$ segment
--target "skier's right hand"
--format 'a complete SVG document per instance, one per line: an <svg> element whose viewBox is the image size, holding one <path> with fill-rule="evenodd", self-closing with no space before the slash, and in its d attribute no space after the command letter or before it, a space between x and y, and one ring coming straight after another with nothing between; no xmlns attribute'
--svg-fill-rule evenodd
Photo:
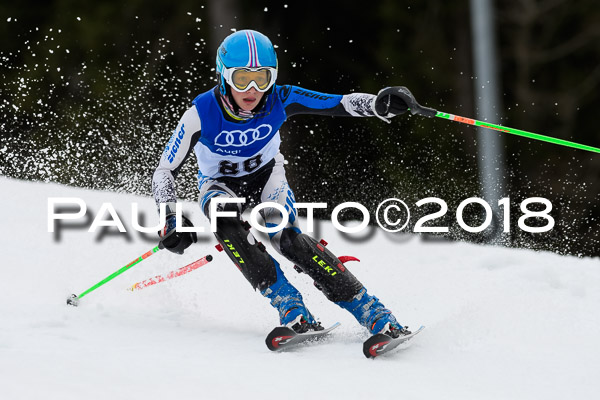
<svg viewBox="0 0 600 400"><path fill-rule="evenodd" d="M183 254L185 249L189 247L193 243L197 243L197 236L195 232L176 232L176 217L175 213L167 214L164 228L158 232L162 246L168 250L177 254ZM191 221L184 216L182 216L182 227L193 227Z"/></svg>

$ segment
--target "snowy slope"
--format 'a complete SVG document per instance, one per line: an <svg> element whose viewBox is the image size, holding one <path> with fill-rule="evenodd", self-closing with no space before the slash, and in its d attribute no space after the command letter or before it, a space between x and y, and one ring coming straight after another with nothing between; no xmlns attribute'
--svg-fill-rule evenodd
<svg viewBox="0 0 600 400"><path fill-rule="evenodd" d="M52 184L19 182L0 177L0 247L0 399L124 399L305 398L516 399L593 398L600 390L600 312L600 266L597 259L580 259L530 251L457 244L424 242L417 237L393 237L377 231L371 238L356 242L346 240L328 224L323 224L321 234L336 254L357 256L362 262L349 265L355 275L395 313L402 323L414 327L423 324L428 328L408 347L389 357L369 361L361 354L361 343L368 335L347 313L323 298L306 276L297 274L278 256L290 280L304 291L307 305L324 324L343 322L330 343L283 354L270 353L263 342L266 334L277 322L277 315L264 298L254 292L224 254L214 251L214 241L209 234L182 257L161 251L83 299L79 308L66 307L64 298L71 293L79 293L154 246L132 231L129 240L113 234L96 241L97 235L81 230L65 230L59 242L47 230L47 197L81 197L95 213L103 202L111 202L130 229L130 202L137 202L155 224L154 207L152 199L70 188ZM124 290L134 282L180 267L208 253L215 255L213 262L185 276L134 293ZM209 227L193 203L184 204L194 223Z"/></svg>

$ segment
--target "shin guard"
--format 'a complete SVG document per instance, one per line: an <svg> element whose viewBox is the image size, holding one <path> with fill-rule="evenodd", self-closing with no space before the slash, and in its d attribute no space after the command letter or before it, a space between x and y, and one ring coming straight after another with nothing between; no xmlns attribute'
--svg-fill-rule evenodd
<svg viewBox="0 0 600 400"><path fill-rule="evenodd" d="M357 279L343 264L335 255L324 246L306 234L300 233L293 229L285 229L281 238L281 246L282 254L313 279L316 285L325 295L331 302L349 301L361 291L362 285Z"/></svg>
<svg viewBox="0 0 600 400"><path fill-rule="evenodd" d="M221 245L226 253L254 288L263 291L273 285L277 280L277 274L275 262L267 252L264 245L256 240L250 231L250 225L236 217L229 217L227 218L219 218L215 235Z"/></svg>

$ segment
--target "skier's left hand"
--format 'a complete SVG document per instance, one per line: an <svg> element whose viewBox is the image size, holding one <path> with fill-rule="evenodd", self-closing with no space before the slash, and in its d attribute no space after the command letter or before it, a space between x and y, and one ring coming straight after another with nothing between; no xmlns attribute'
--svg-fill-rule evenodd
<svg viewBox="0 0 600 400"><path fill-rule="evenodd" d="M395 87L389 87L381 90L375 98L373 108L377 117L387 119L405 113L409 108L408 104L396 93Z"/></svg>
<svg viewBox="0 0 600 400"><path fill-rule="evenodd" d="M411 114L418 114L429 117L432 117L436 115L437 111L431 108L421 106L416 100L410 91L406 87L400 86L395 86L382 89L375 98L373 107L376 116L389 123L389 118L402 114L409 110L410 110Z"/></svg>

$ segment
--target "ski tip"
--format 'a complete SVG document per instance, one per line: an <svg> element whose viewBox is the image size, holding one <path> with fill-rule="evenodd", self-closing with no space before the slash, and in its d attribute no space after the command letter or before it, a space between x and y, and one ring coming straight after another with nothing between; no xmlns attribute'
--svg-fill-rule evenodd
<svg viewBox="0 0 600 400"><path fill-rule="evenodd" d="M399 345L409 340L422 331L426 327L422 324L418 329L405 336L394 339L385 334L378 334L371 336L368 340L363 343L363 354L368 358L373 359L382 355L395 348Z"/></svg>
<svg viewBox="0 0 600 400"><path fill-rule="evenodd" d="M297 335L293 330L284 326L280 326L273 329L266 338L265 342L269 350L273 351L277 351L281 349L280 346L285 344L292 338Z"/></svg>
<svg viewBox="0 0 600 400"><path fill-rule="evenodd" d="M270 332L265 341L268 348L272 351L280 351L294 347L298 344L313 341L319 341L330 332L341 325L338 321L329 327L321 330L310 331L302 333L298 333L286 326L280 326L275 328Z"/></svg>
<svg viewBox="0 0 600 400"><path fill-rule="evenodd" d="M76 306L74 307L78 306L79 302L79 298L77 295L73 294L71 294L67 299L66 301L67 305Z"/></svg>
<svg viewBox="0 0 600 400"><path fill-rule="evenodd" d="M392 340L390 337L384 334L376 334L363 343L363 353L366 358L374 359L380 355L380 351L386 347Z"/></svg>

